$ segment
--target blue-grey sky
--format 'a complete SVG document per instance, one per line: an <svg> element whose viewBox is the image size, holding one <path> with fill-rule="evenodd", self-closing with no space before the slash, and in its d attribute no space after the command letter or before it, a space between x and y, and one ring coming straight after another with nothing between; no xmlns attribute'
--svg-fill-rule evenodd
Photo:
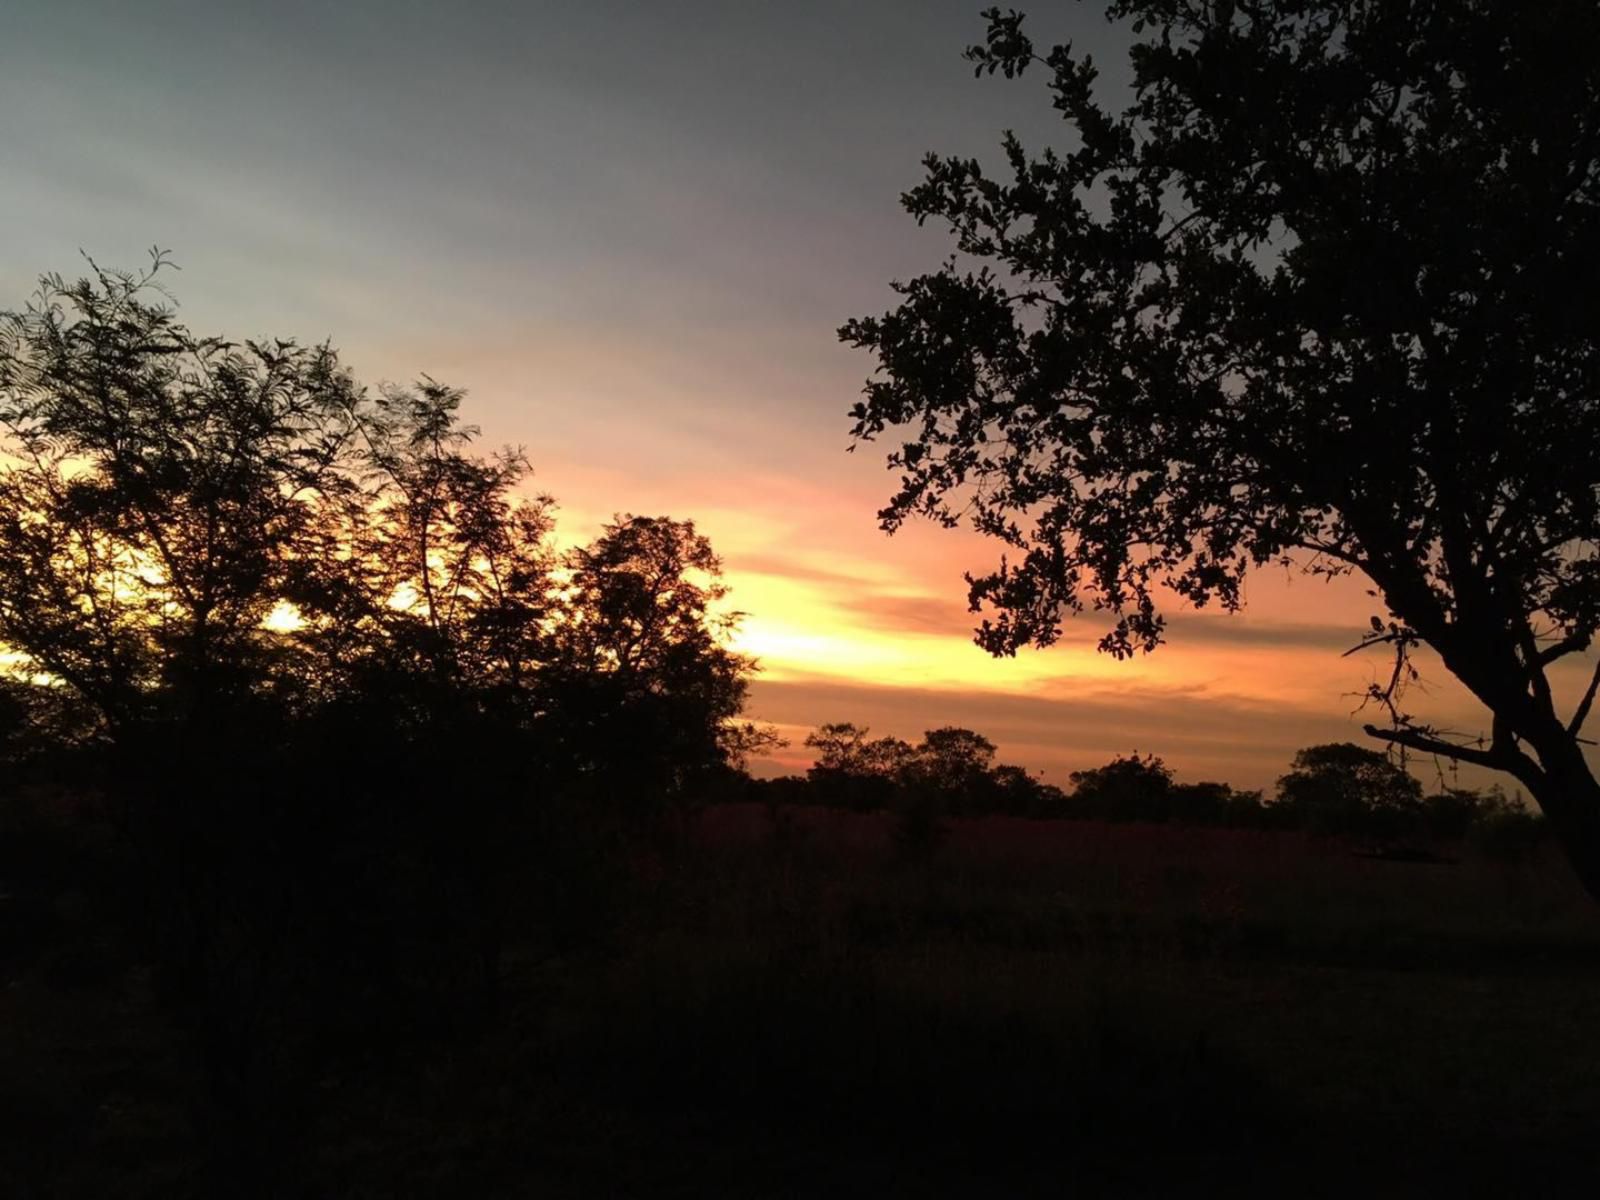
<svg viewBox="0 0 1600 1200"><path fill-rule="evenodd" d="M843 443L843 413L864 367L833 340L843 318L887 303L887 280L923 269L944 252L941 237L902 218L895 197L916 180L924 150L980 152L1008 125L1049 127L1038 90L981 85L958 53L982 32L974 0L894 3L180 3L11 0L0 45L0 147L11 217L0 234L0 290L16 297L42 269L72 270L80 247L107 263L136 263L152 242L172 250L185 272L174 280L190 321L235 332L332 337L363 372L404 379L424 370L471 388L488 435L559 453L587 454L595 408L705 449L724 432L782 434L737 442L736 454L788 466L797 447L829 456ZM1091 7L1067 5L1065 27L1111 37ZM575 353L590 363L577 392L564 360Z"/></svg>
<svg viewBox="0 0 1600 1200"><path fill-rule="evenodd" d="M1186 776L1269 784L1300 744L1360 737L1349 710L1375 669L1336 654L1346 630L1353 642L1371 606L1359 589L1269 576L1253 585L1251 616L1189 619L1169 649L1130 665L1095 657L1092 619L1060 649L994 664L968 643L961 570L986 566L994 552L971 538L922 528L885 540L873 518L892 486L875 448L847 455L848 410L871 363L834 337L844 319L890 306L889 280L933 268L950 249L942 230L918 229L897 205L927 150L992 157L1006 127L1036 144L1062 137L1040 80L975 79L960 50L982 36L981 0L438 3L10 0L0 10L0 308L20 305L41 271L77 272L80 248L108 265L137 266L152 243L170 250L183 270L168 279L187 321L204 332L331 339L366 380L408 380L424 373L469 390L466 413L490 442L523 444L577 538L617 510L694 517L725 556L750 648L767 666L753 705L800 741L808 724L850 719L905 736L954 720L991 734L1010 758L1060 775L1134 749L1162 754ZM1091 2L1041 5L1029 23L1040 42L1070 38L1105 65L1109 87L1123 79L1122 36ZM1457 694L1442 686L1436 702L1465 723Z"/></svg>

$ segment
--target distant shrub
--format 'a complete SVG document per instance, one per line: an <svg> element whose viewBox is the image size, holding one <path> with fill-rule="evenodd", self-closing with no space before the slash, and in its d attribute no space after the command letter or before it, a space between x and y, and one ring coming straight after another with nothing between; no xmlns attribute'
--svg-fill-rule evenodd
<svg viewBox="0 0 1600 1200"><path fill-rule="evenodd" d="M1465 838L1471 829L1482 820L1488 810L1482 793L1469 789L1448 788L1423 800L1420 815L1422 828L1429 837L1436 840L1455 841Z"/></svg>
<svg viewBox="0 0 1600 1200"><path fill-rule="evenodd" d="M1114 820L1165 821L1172 815L1174 785L1172 772L1159 757L1134 755L1116 758L1104 767L1074 772L1069 776L1074 786L1069 800L1069 811L1076 816Z"/></svg>
<svg viewBox="0 0 1600 1200"><path fill-rule="evenodd" d="M1521 861L1543 840L1547 832L1542 815L1529 810L1519 792L1508 800L1498 786L1484 795L1468 834L1469 843L1487 858L1505 862Z"/></svg>

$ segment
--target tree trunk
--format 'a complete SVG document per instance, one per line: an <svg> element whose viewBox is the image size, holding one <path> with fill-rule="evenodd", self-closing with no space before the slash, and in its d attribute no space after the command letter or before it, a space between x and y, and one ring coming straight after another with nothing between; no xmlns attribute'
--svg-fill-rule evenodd
<svg viewBox="0 0 1600 1200"><path fill-rule="evenodd" d="M1540 755L1545 769L1541 780L1530 782L1530 788L1580 881L1593 898L1600 902L1600 786L1575 742L1569 739L1568 745Z"/></svg>

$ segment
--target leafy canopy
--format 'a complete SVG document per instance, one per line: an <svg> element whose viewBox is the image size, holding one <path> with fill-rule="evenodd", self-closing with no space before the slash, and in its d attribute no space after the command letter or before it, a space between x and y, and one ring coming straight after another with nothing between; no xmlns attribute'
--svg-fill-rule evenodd
<svg viewBox="0 0 1600 1200"><path fill-rule="evenodd" d="M475 429L460 422L461 393L433 381L369 390L356 383L330 347L194 335L162 298L160 253L143 274L99 270L76 282L49 275L24 309L0 314L0 650L7 654L1 709L32 731L114 744L164 731L202 730L212 746L228 731L247 744L306 720L397 745L469 745L517 747L567 778L626 761L634 786L653 795L678 791L692 773L730 765L771 736L737 723L753 663L726 645L737 616L723 612L718 559L690 522L628 516L564 558L552 547L553 502L523 491L531 469L520 450L478 454Z"/></svg>
<svg viewBox="0 0 1600 1200"><path fill-rule="evenodd" d="M1009 547L997 570L969 581L981 645L998 654L1057 639L1063 613L1102 606L1119 614L1102 647L1121 656L1162 640L1161 587L1193 603L1238 608L1246 569L1279 558L1370 575L1401 622L1385 638L1425 637L1480 696L1500 688L1455 650L1492 632L1504 651L1495 668L1538 690L1536 640L1586 645L1600 621L1600 437L1595 385L1600 216L1600 61L1573 48L1600 42L1600 11L1588 3L1117 0L1109 14L1131 22L1133 102L1119 112L1098 96L1095 64L1066 44L1038 56L1018 14L988 10L988 40L967 53L979 73L1046 71L1051 102L1070 130L1066 147L1032 153L1008 133L999 176L972 159L928 156L926 179L903 198L912 216L947 224L960 252L937 271L900 284L896 310L846 323L840 336L875 353L880 368L853 413L858 440L907 430L890 461L902 484L880 517L891 531L913 514L971 524Z"/></svg>

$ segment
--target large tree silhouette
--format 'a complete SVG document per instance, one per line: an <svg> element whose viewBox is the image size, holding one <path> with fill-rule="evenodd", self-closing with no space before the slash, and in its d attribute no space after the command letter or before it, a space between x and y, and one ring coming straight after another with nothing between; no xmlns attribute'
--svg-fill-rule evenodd
<svg viewBox="0 0 1600 1200"><path fill-rule="evenodd" d="M1390 612L1364 640L1395 651L1392 682L1373 691L1390 719L1367 730L1390 743L1510 772L1540 801L1588 889L1600 896L1600 791L1579 740L1596 687L1565 711L1551 688L1551 665L1587 649L1600 622L1600 404L1595 382L1600 343L1600 60L1574 49L1600 43L1600 10L1586 0L1547 3L1117 0L1109 14L1131 25L1133 101L1120 111L1097 97L1095 66L1067 44L1037 55L1018 14L989 10L987 42L967 51L978 71L1014 77L1042 66L1071 144L1034 154L1007 134L1004 175L992 178L976 160L929 156L926 179L903 198L912 216L949 224L959 253L938 270L899 285L895 311L847 323L841 337L876 354L880 368L853 414L858 440L909 427L890 461L902 484L880 517L889 531L913 515L972 525L1009 546L996 571L968 580L981 644L997 654L1057 640L1064 612L1104 607L1118 616L1101 647L1122 656L1162 640L1161 587L1193 603L1238 608L1246 569L1278 560L1369 577ZM1400 706L1410 649L1427 643L1488 711L1491 735L1472 741L1425 725Z"/></svg>
<svg viewBox="0 0 1600 1200"><path fill-rule="evenodd" d="M265 622L303 564L313 561L323 517L352 486L340 466L351 442L352 387L327 350L276 343L237 344L192 334L147 295L161 262L143 276L98 272L94 281L47 278L30 307L0 317L0 421L7 459L0 475L0 637L94 707L112 735L153 720L212 721L233 704L247 702L257 677L270 673L275 637Z"/></svg>
<svg viewBox="0 0 1600 1200"><path fill-rule="evenodd" d="M547 651L541 629L552 596L549 501L515 495L529 468L518 452L480 457L458 415L459 394L430 381L373 394L352 379L331 348L278 341L235 342L192 334L155 292L164 259L143 274L102 271L75 283L48 276L31 304L0 321L0 641L35 671L93 708L107 740L139 739L138 730L189 730L197 744L227 728L298 716L363 693L384 699L390 721L402 715L404 696L431 690L433 716L444 701L509 707Z"/></svg>

